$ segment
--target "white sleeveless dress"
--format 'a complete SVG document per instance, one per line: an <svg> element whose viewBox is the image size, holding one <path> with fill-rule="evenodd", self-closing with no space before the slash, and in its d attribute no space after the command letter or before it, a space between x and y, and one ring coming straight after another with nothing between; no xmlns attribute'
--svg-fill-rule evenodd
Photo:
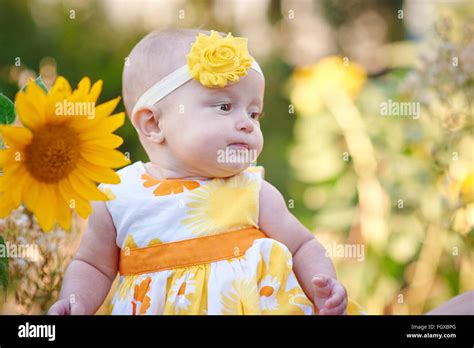
<svg viewBox="0 0 474 348"><path fill-rule="evenodd" d="M292 269L292 256L287 247L274 239L258 237L242 256L213 262L141 274L121 275L110 309L111 314L302 314L310 315L318 310L306 296L299 284ZM252 167L230 178L201 180L157 180L148 174L143 162L136 162L116 172L121 176L121 183L116 185L102 184L98 187L110 197L106 205L112 217L117 233L116 242L119 248L140 248L237 230L249 227L258 228L259 202L259 193L263 176L263 167Z"/></svg>

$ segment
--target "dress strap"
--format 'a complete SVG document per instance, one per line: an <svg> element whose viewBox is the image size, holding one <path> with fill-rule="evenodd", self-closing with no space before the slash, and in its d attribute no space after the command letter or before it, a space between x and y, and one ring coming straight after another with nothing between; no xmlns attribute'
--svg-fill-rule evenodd
<svg viewBox="0 0 474 348"><path fill-rule="evenodd" d="M204 264L216 261L234 258L244 255L247 249L252 245L254 240L261 238L268 238L261 230L251 227L223 233L160 244L139 248L123 248L120 253L119 270L121 275L132 275L155 272L200 264Z"/></svg>

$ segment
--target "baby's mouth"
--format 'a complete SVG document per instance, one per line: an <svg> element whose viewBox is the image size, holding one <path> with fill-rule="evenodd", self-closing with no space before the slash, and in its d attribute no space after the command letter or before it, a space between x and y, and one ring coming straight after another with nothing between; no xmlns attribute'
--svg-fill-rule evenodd
<svg viewBox="0 0 474 348"><path fill-rule="evenodd" d="M232 146L240 149L248 149L249 147L249 145L245 143L231 143L233 144L229 144L228 146Z"/></svg>

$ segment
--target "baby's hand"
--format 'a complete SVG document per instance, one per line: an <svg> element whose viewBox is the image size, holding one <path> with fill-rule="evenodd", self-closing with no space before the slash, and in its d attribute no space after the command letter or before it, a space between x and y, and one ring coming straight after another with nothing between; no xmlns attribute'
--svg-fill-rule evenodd
<svg viewBox="0 0 474 348"><path fill-rule="evenodd" d="M315 291L315 296L314 301L319 309L319 314L324 315L342 315L346 314L346 309L348 300L346 291L343 285L334 278L321 274L317 274L312 280Z"/></svg>
<svg viewBox="0 0 474 348"><path fill-rule="evenodd" d="M82 303L76 301L72 302L68 299L61 299L52 305L47 314L50 315L82 315L86 314L85 308Z"/></svg>

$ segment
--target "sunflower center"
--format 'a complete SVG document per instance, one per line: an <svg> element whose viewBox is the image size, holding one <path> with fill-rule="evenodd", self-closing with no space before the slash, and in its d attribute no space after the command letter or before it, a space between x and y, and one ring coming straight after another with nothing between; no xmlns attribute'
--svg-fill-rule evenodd
<svg viewBox="0 0 474 348"><path fill-rule="evenodd" d="M48 124L35 131L31 143L26 146L25 153L25 165L30 174L39 181L47 183L57 182L66 177L76 166L77 161L79 157L78 140L78 134L65 123L58 124Z"/></svg>

